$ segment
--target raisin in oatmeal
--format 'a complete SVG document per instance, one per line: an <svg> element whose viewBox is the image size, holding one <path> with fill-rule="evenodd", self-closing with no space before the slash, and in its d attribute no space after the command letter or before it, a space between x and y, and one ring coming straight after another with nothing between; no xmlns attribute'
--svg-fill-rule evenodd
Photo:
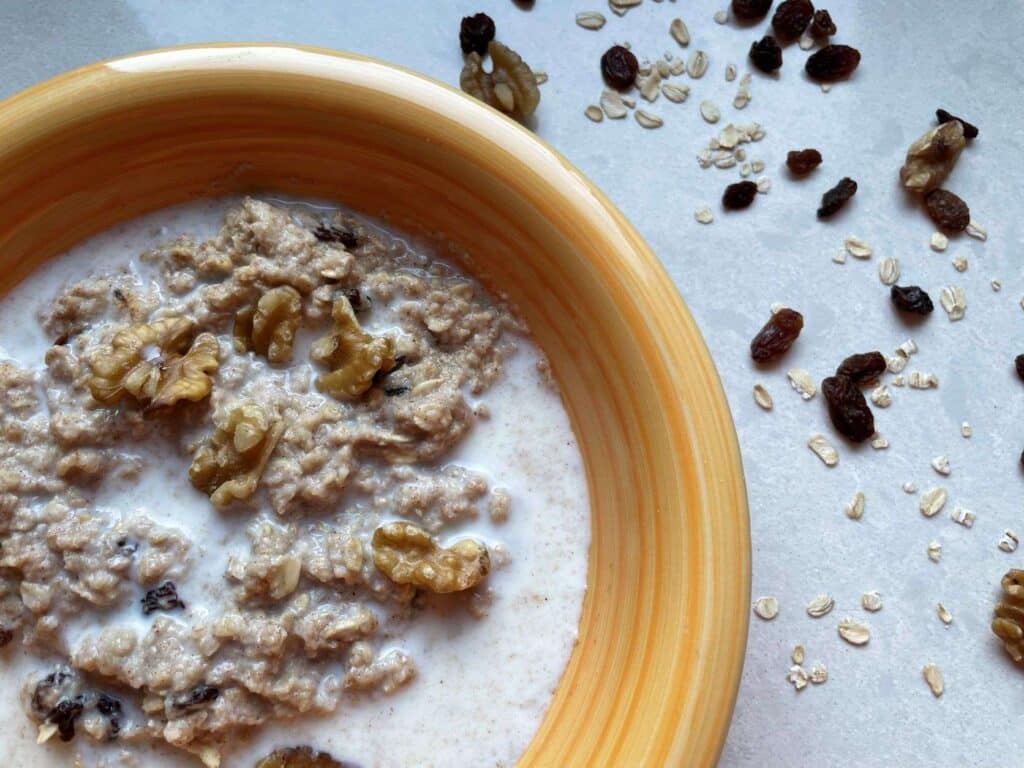
<svg viewBox="0 0 1024 768"><path fill-rule="evenodd" d="M354 216L323 207L247 200L196 202L120 226L44 266L1 301L0 363L0 743L20 765L254 765L273 750L308 745L349 766L511 765L530 742L572 649L584 590L589 529L585 481L578 449L543 358L514 312L449 263Z"/></svg>

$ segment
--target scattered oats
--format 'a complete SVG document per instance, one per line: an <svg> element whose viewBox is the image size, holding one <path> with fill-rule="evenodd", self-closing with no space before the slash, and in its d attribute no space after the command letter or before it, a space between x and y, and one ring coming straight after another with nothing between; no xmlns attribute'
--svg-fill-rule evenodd
<svg viewBox="0 0 1024 768"><path fill-rule="evenodd" d="M907 339L898 346L896 352L904 357L908 358L917 353L918 349L916 342L912 339Z"/></svg>
<svg viewBox="0 0 1024 768"><path fill-rule="evenodd" d="M751 100L750 88L752 77L748 72L740 78L739 85L736 96L734 98L733 104L736 109L743 109Z"/></svg>
<svg viewBox="0 0 1024 768"><path fill-rule="evenodd" d="M807 614L813 618L819 618L828 614L833 608L835 604L834 599L826 593L822 593L813 598L806 608Z"/></svg>
<svg viewBox="0 0 1024 768"><path fill-rule="evenodd" d="M549 77L546 72L538 70L534 70L534 75L535 81L537 85L542 85L549 81Z"/></svg>
<svg viewBox="0 0 1024 768"><path fill-rule="evenodd" d="M872 448L878 450L887 449L890 445L888 440L883 436L876 434L873 438L871 444Z"/></svg>
<svg viewBox="0 0 1024 768"><path fill-rule="evenodd" d="M814 47L815 41L814 37L810 34L809 30L805 30L802 34L799 40L799 47L803 50L809 50Z"/></svg>
<svg viewBox="0 0 1024 768"><path fill-rule="evenodd" d="M840 637L849 643L857 646L864 645L870 640L870 631L868 626L855 621L849 618L845 618L838 624L838 630Z"/></svg>
<svg viewBox="0 0 1024 768"><path fill-rule="evenodd" d="M913 481L906 481L902 487L904 492L908 494L916 494L918 490L918 486Z"/></svg>
<svg viewBox="0 0 1024 768"><path fill-rule="evenodd" d="M662 127L663 123L662 119L659 117L642 109L638 109L634 114L637 122L643 127L647 129L654 129Z"/></svg>
<svg viewBox="0 0 1024 768"><path fill-rule="evenodd" d="M961 423L961 428L960 430L962 437L969 439L973 433L973 429L969 422L965 421Z"/></svg>
<svg viewBox="0 0 1024 768"><path fill-rule="evenodd" d="M839 249L832 257L832 261L838 264L845 264L847 259L847 254L845 249Z"/></svg>
<svg viewBox="0 0 1024 768"><path fill-rule="evenodd" d="M967 304L965 292L959 286L949 286L941 289L940 294L940 304L946 312L950 321L954 322L960 320L964 317Z"/></svg>
<svg viewBox="0 0 1024 768"><path fill-rule="evenodd" d="M702 224L708 224L712 223L714 219L712 211L708 206L705 205L698 208L694 213L696 221Z"/></svg>
<svg viewBox="0 0 1024 768"><path fill-rule="evenodd" d="M798 368L792 368L787 372L787 376L793 389L805 400L810 400L816 393L816 387L812 378L806 370Z"/></svg>
<svg viewBox="0 0 1024 768"><path fill-rule="evenodd" d="M715 166L720 169L725 169L733 167L737 164L737 160L735 156L730 155L726 156L720 157L713 162Z"/></svg>
<svg viewBox="0 0 1024 768"><path fill-rule="evenodd" d="M938 378L932 373L918 371L914 371L909 374L908 384L911 388L918 389L924 389L937 388L939 384Z"/></svg>
<svg viewBox="0 0 1024 768"><path fill-rule="evenodd" d="M828 671L826 665L821 662L817 662L811 669L809 676L810 682L817 685L825 683L828 679Z"/></svg>
<svg viewBox="0 0 1024 768"><path fill-rule="evenodd" d="M649 102L654 102L660 94L659 86L661 82L661 77L656 71L641 81L639 90L642 97Z"/></svg>
<svg viewBox="0 0 1024 768"><path fill-rule="evenodd" d="M719 24L726 24L728 21L729 15L727 10L720 10L715 13L713 17L715 22Z"/></svg>
<svg viewBox="0 0 1024 768"><path fill-rule="evenodd" d="M987 230L977 222L971 220L965 230L966 234L979 240L983 241L987 240Z"/></svg>
<svg viewBox="0 0 1024 768"><path fill-rule="evenodd" d="M875 590L864 593L862 596L861 603L863 608L870 612L876 612L882 609L883 605L880 593Z"/></svg>
<svg viewBox="0 0 1024 768"><path fill-rule="evenodd" d="M756 183L757 187L757 191L762 194L767 194L770 190L772 186L771 181L768 177L760 177Z"/></svg>
<svg viewBox="0 0 1024 768"><path fill-rule="evenodd" d="M764 386L760 384L756 384L753 389L753 394L756 404L764 410L769 411L773 408L773 401L771 395Z"/></svg>
<svg viewBox="0 0 1024 768"><path fill-rule="evenodd" d="M680 58L673 60L670 65L670 73L674 76L679 76L685 72L686 63L684 59Z"/></svg>
<svg viewBox="0 0 1024 768"><path fill-rule="evenodd" d="M689 86L670 83L662 83L661 88L662 94L670 101L674 103L681 103L685 101L689 94Z"/></svg>
<svg viewBox="0 0 1024 768"><path fill-rule="evenodd" d="M942 549L942 544L934 540L928 544L927 553L929 559L936 563L940 561Z"/></svg>
<svg viewBox="0 0 1024 768"><path fill-rule="evenodd" d="M604 15L599 12L593 11L584 11L576 14L576 23L581 27L588 30L599 30L605 25L606 19Z"/></svg>
<svg viewBox="0 0 1024 768"><path fill-rule="evenodd" d="M750 163L743 163L740 168L740 175L742 178L746 178L750 176L751 172L751 168Z"/></svg>
<svg viewBox="0 0 1024 768"><path fill-rule="evenodd" d="M635 108L636 104L635 98L626 95L622 95L621 97L623 104L627 107L631 109Z"/></svg>
<svg viewBox="0 0 1024 768"><path fill-rule="evenodd" d="M845 505L844 510L847 517L854 520L860 520L864 513L866 500L863 492L857 491L849 502Z"/></svg>
<svg viewBox="0 0 1024 768"><path fill-rule="evenodd" d="M951 263L958 272L965 272L968 268L968 258L962 254L958 254L953 258Z"/></svg>
<svg viewBox="0 0 1024 768"><path fill-rule="evenodd" d="M942 696L944 689L944 678L940 669L934 664L925 664L922 670L924 678L934 696L937 698Z"/></svg>
<svg viewBox="0 0 1024 768"><path fill-rule="evenodd" d="M584 113L587 118L596 123L602 122L604 114L600 106L595 105L590 105L585 109Z"/></svg>
<svg viewBox="0 0 1024 768"><path fill-rule="evenodd" d="M844 246L849 254L860 259L868 259L873 255L873 250L868 244L858 237L851 235L845 239Z"/></svg>
<svg viewBox="0 0 1024 768"><path fill-rule="evenodd" d="M990 283L991 288L995 292L999 292L1002 287L1002 283L997 279L992 279Z"/></svg>
<svg viewBox="0 0 1024 768"><path fill-rule="evenodd" d="M705 121L711 124L717 123L721 116L719 108L712 102L708 100L703 100L700 105L700 111L701 115Z"/></svg>
<svg viewBox="0 0 1024 768"><path fill-rule="evenodd" d="M823 434L815 434L808 440L808 446L819 458L827 467L833 467L837 465L839 461L839 456L836 450L828 441Z"/></svg>
<svg viewBox="0 0 1024 768"><path fill-rule="evenodd" d="M600 101L600 105L608 119L619 119L623 118L628 114L628 110L621 96L618 92L610 90L605 90L602 95Z"/></svg>
<svg viewBox="0 0 1024 768"><path fill-rule="evenodd" d="M731 123L726 125L712 141L717 141L718 147L725 149L733 149L740 143L741 137L741 132Z"/></svg>
<svg viewBox="0 0 1024 768"><path fill-rule="evenodd" d="M801 665L804 661L805 655L804 646L797 644L793 649L791 655L791 659L793 663L797 665Z"/></svg>
<svg viewBox="0 0 1024 768"><path fill-rule="evenodd" d="M892 402L892 398L891 393L887 386L883 384L873 390L870 397L871 401L877 406L881 408L885 408L890 406Z"/></svg>
<svg viewBox="0 0 1024 768"><path fill-rule="evenodd" d="M758 173L762 172L765 168L765 163L760 160L753 160L751 163L751 168L753 172Z"/></svg>
<svg viewBox="0 0 1024 768"><path fill-rule="evenodd" d="M893 285L898 281L900 274L899 262L896 258L888 257L879 262L879 276L880 280L884 285L889 286Z"/></svg>
<svg viewBox="0 0 1024 768"><path fill-rule="evenodd" d="M771 596L764 596L756 599L753 606L753 609L756 615L765 620L772 620L779 614L779 607L777 599Z"/></svg>
<svg viewBox="0 0 1024 768"><path fill-rule="evenodd" d="M921 514L929 518L934 516L943 509L948 497L948 493L944 487L939 486L931 489L923 493L919 501L919 510Z"/></svg>
<svg viewBox="0 0 1024 768"><path fill-rule="evenodd" d="M691 78L698 79L704 75L708 66L708 56L703 50L697 50L689 55L687 62L687 72Z"/></svg>
<svg viewBox="0 0 1024 768"><path fill-rule="evenodd" d="M901 374L896 376L890 381L891 385L897 387L901 387L905 386L905 381L904 376Z"/></svg>
<svg viewBox="0 0 1024 768"><path fill-rule="evenodd" d="M728 63L725 69L725 78L726 82L730 82L734 81L737 75L737 70L735 65L731 63Z"/></svg>
<svg viewBox="0 0 1024 768"><path fill-rule="evenodd" d="M655 64L655 68L658 75L663 79L670 77L671 72L668 60L661 58Z"/></svg>
<svg viewBox="0 0 1024 768"><path fill-rule="evenodd" d="M737 160L741 161L745 160L746 156L746 151L743 147L739 147L735 150L734 154Z"/></svg>
<svg viewBox="0 0 1024 768"><path fill-rule="evenodd" d="M951 519L956 523L968 528L972 527L976 518L976 514L967 509L957 505L950 514Z"/></svg>
<svg viewBox="0 0 1024 768"><path fill-rule="evenodd" d="M948 237L940 232L935 232L931 235L930 244L931 249L937 252L945 251L948 246Z"/></svg>
<svg viewBox="0 0 1024 768"><path fill-rule="evenodd" d="M804 669L799 665L795 665L791 667L787 679L791 683L792 683L797 691L803 690L808 685L808 677Z"/></svg>
<svg viewBox="0 0 1024 768"><path fill-rule="evenodd" d="M940 620L947 626L951 624L953 620L953 615L941 602L937 604L937 614Z"/></svg>
<svg viewBox="0 0 1024 768"><path fill-rule="evenodd" d="M946 476L950 475L951 471L950 463L948 459L945 455L939 455L931 460L931 466L939 474Z"/></svg>
<svg viewBox="0 0 1024 768"><path fill-rule="evenodd" d="M687 27L681 18L674 18L670 24L669 33L679 45L684 47L688 45L690 41L690 35Z"/></svg>
<svg viewBox="0 0 1024 768"><path fill-rule="evenodd" d="M1015 552L1019 544L1019 539L1015 532L1010 529L1005 529L1003 535L998 542L998 548L1004 552L1009 553Z"/></svg>

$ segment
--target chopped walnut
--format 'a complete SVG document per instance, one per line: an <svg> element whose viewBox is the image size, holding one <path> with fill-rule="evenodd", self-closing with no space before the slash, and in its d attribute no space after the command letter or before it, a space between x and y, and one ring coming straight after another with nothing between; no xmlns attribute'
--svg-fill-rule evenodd
<svg viewBox="0 0 1024 768"><path fill-rule="evenodd" d="M233 330L233 346L237 352L242 353L250 350L267 358L271 363L280 364L289 362L292 355L295 334L298 326L302 309L301 296L298 291L289 286L281 286L264 293L255 305L241 310L236 314Z"/></svg>
<svg viewBox="0 0 1024 768"><path fill-rule="evenodd" d="M518 54L497 41L491 41L488 48L492 61L492 72L488 73L483 69L481 56L474 52L467 56L460 78L461 89L479 100L508 114L516 114L527 118L535 112L540 100L540 93L534 73Z"/></svg>
<svg viewBox="0 0 1024 768"><path fill-rule="evenodd" d="M905 162L900 171L900 177L903 184L908 190L923 194L937 188L950 173L966 143L962 125L956 120L940 125L930 130L914 142L908 149Z"/></svg>
<svg viewBox="0 0 1024 768"><path fill-rule="evenodd" d="M424 529L407 522L396 522L383 525L376 529L372 538L374 566L392 581L399 584L413 584L441 594L471 589L482 581L490 569L490 558L486 546L473 539L463 539L444 549Z"/></svg>
<svg viewBox="0 0 1024 768"><path fill-rule="evenodd" d="M359 397L372 385L374 377L379 371L388 372L395 366L394 342L389 338L372 336L362 330L348 300L343 298L335 301L332 312L335 328L330 334L314 342L311 352L312 360L330 368L330 372L317 377L317 389L340 399L351 399Z"/></svg>
<svg viewBox="0 0 1024 768"><path fill-rule="evenodd" d="M189 479L196 488L208 494L216 507L226 507L234 500L247 498L254 493L260 476L285 426L279 421L272 421L263 408L254 403L246 403L230 411L225 423L217 428L207 443L199 448L189 469Z"/></svg>

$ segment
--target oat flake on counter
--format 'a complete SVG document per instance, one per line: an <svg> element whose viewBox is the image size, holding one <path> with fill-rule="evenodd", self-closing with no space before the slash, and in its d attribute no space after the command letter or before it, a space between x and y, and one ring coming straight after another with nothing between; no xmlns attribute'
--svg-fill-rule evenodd
<svg viewBox="0 0 1024 768"><path fill-rule="evenodd" d="M637 123L646 129L656 129L662 127L664 121L659 117L642 109L638 109L635 113L635 118Z"/></svg>
<svg viewBox="0 0 1024 768"><path fill-rule="evenodd" d="M944 455L935 456L931 461L931 465L934 470L941 475L948 476L951 472L951 466L948 458Z"/></svg>
<svg viewBox="0 0 1024 768"><path fill-rule="evenodd" d="M927 545L927 555L929 559L936 563L940 562L942 550L942 546L940 542L933 540Z"/></svg>
<svg viewBox="0 0 1024 768"><path fill-rule="evenodd" d="M870 398L875 405L881 408L886 408L890 406L892 402L892 398L891 393L887 386L883 384L874 389L871 393Z"/></svg>
<svg viewBox="0 0 1024 768"><path fill-rule="evenodd" d="M876 434L871 443L872 448L877 449L887 449L890 444L888 440L884 436Z"/></svg>
<svg viewBox="0 0 1024 768"><path fill-rule="evenodd" d="M907 382L910 388L919 390L936 388L940 385L938 379L934 374L928 372L914 371L909 374Z"/></svg>
<svg viewBox="0 0 1024 768"><path fill-rule="evenodd" d="M869 627L850 618L846 618L839 622L838 628L838 632L841 638L852 645L861 646L867 644L870 639L870 631Z"/></svg>
<svg viewBox="0 0 1024 768"><path fill-rule="evenodd" d="M596 105L589 105L584 111L585 116L592 121L596 123L603 122L604 114L601 108Z"/></svg>
<svg viewBox="0 0 1024 768"><path fill-rule="evenodd" d="M679 45L684 47L688 45L690 41L690 35L687 27L681 18L674 18L670 24L669 31L671 36Z"/></svg>
<svg viewBox="0 0 1024 768"><path fill-rule="evenodd" d="M581 27L588 30L599 30L606 24L606 18L600 12L594 11L584 11L576 14L576 23Z"/></svg>
<svg viewBox="0 0 1024 768"><path fill-rule="evenodd" d="M931 249L937 252L942 252L946 250L948 246L948 237L940 232L934 232L931 236L929 243Z"/></svg>
<svg viewBox="0 0 1024 768"><path fill-rule="evenodd" d="M982 241L987 240L987 230L981 225L973 220L971 220L964 232L969 236Z"/></svg>
<svg viewBox="0 0 1024 768"><path fill-rule="evenodd" d="M822 593L812 599L806 608L806 613L813 618L820 618L826 615L833 609L835 602L833 598L826 593Z"/></svg>
<svg viewBox="0 0 1024 768"><path fill-rule="evenodd" d="M941 622L947 626L951 624L953 620L953 615L941 602L937 604L937 615Z"/></svg>
<svg viewBox="0 0 1024 768"><path fill-rule="evenodd" d="M702 117L705 121L711 124L717 123L721 117L721 113L719 109L714 103L709 100L703 100L700 105L699 110Z"/></svg>
<svg viewBox="0 0 1024 768"><path fill-rule="evenodd" d="M968 268L969 264L967 257L962 254L957 254L952 260L952 264L955 270L961 273L965 272Z"/></svg>
<svg viewBox="0 0 1024 768"><path fill-rule="evenodd" d="M803 645L797 644L793 649L791 655L791 659L794 664L799 665L803 664L805 657L805 651Z"/></svg>
<svg viewBox="0 0 1024 768"><path fill-rule="evenodd" d="M809 678L802 666L798 665L795 665L791 667L786 679L792 684L797 691L801 691L807 686Z"/></svg>
<svg viewBox="0 0 1024 768"><path fill-rule="evenodd" d="M775 618L779 612L779 607L778 600L772 596L763 596L756 599L753 606L754 613L761 618L769 621Z"/></svg>
<svg viewBox="0 0 1024 768"><path fill-rule="evenodd" d="M903 484L902 488L905 493L910 494L916 494L918 490L918 486L913 481L908 481Z"/></svg>
<svg viewBox="0 0 1024 768"><path fill-rule="evenodd" d="M753 393L754 399L757 405L764 410L769 411L773 409L773 400L770 394L764 386L760 384L756 384L753 389Z"/></svg>
<svg viewBox="0 0 1024 768"><path fill-rule="evenodd" d="M1003 535L999 540L997 545L1000 550L1007 553L1011 553L1015 552L1019 544L1019 539L1015 532L1010 529L1005 529Z"/></svg>
<svg viewBox="0 0 1024 768"><path fill-rule="evenodd" d="M940 304L948 316L949 320L954 322L962 319L965 315L967 305L966 296L964 290L958 286L950 286L941 288L940 295Z"/></svg>
<svg viewBox="0 0 1024 768"><path fill-rule="evenodd" d="M828 673L827 666L821 662L816 662L811 668L809 675L810 682L816 685L820 685L828 681Z"/></svg>
<svg viewBox="0 0 1024 768"><path fill-rule="evenodd" d="M962 437L967 438L971 438L973 434L973 429L969 422L965 421L961 424L960 432Z"/></svg>
<svg viewBox="0 0 1024 768"><path fill-rule="evenodd" d="M815 396L817 389L811 376L806 370L798 368L792 368L787 372L787 376L790 382L791 387L806 401L811 399Z"/></svg>
<svg viewBox="0 0 1024 768"><path fill-rule="evenodd" d="M694 215L697 222L703 224L711 224L714 219L713 214L709 206L704 205L697 209Z"/></svg>
<svg viewBox="0 0 1024 768"><path fill-rule="evenodd" d="M808 446L819 458L827 467L835 467L839 462L839 456L837 452L824 435L816 434L811 436L808 441Z"/></svg>
<svg viewBox="0 0 1024 768"><path fill-rule="evenodd" d="M856 236L850 235L845 239L844 246L848 253L858 259L870 259L873 253L873 249L863 240Z"/></svg>
<svg viewBox="0 0 1024 768"><path fill-rule="evenodd" d="M956 505L950 515L951 519L956 523L964 527L969 528L973 527L976 517L975 513L958 505Z"/></svg>
<svg viewBox="0 0 1024 768"><path fill-rule="evenodd" d="M727 23L729 18L729 14L727 10L720 10L715 13L713 17L714 21L718 24L723 25Z"/></svg>
<svg viewBox="0 0 1024 768"><path fill-rule="evenodd" d="M922 672L925 680L931 691L936 698L941 697L944 691L944 678L940 669L934 664L928 664L923 667Z"/></svg>
<svg viewBox="0 0 1024 768"><path fill-rule="evenodd" d="M681 103L685 101L689 94L689 87L684 84L661 83L661 92L666 99L674 103Z"/></svg>
<svg viewBox="0 0 1024 768"><path fill-rule="evenodd" d="M942 510L948 498L948 493L944 487L940 486L931 489L922 494L919 504L919 511L926 517L932 517Z"/></svg>
<svg viewBox="0 0 1024 768"><path fill-rule="evenodd" d="M875 590L863 593L861 600L862 607L869 612L876 612L881 610L883 605L880 593Z"/></svg>
<svg viewBox="0 0 1024 768"><path fill-rule="evenodd" d="M847 517L851 519L858 520L862 518L865 510L866 500L864 493L858 490L852 498L844 507L844 512Z"/></svg>
<svg viewBox="0 0 1024 768"><path fill-rule="evenodd" d="M892 286L898 281L900 274L899 261L895 258L889 257L882 260L879 264L879 277L881 282L887 286Z"/></svg>
<svg viewBox="0 0 1024 768"><path fill-rule="evenodd" d="M686 69L688 74L691 78L698 79L704 75L708 66L708 56L703 50L696 50L688 57Z"/></svg>

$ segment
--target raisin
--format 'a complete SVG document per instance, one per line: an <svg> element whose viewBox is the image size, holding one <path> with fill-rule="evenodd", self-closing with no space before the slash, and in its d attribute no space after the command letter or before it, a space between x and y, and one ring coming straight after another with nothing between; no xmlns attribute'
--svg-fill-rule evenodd
<svg viewBox="0 0 1024 768"><path fill-rule="evenodd" d="M410 391L410 387L403 385L399 386L384 388L385 395L389 397L400 396L406 394Z"/></svg>
<svg viewBox="0 0 1024 768"><path fill-rule="evenodd" d="M963 128L964 137L967 139L972 139L977 137L979 133L978 127L966 121L962 118L952 114L941 108L936 111L937 123L942 124L953 121L959 121Z"/></svg>
<svg viewBox="0 0 1024 768"><path fill-rule="evenodd" d="M806 72L811 79L821 82L832 82L847 77L854 72L859 64L861 55L858 50L850 46L835 44L829 44L817 51L808 58L805 67Z"/></svg>
<svg viewBox="0 0 1024 768"><path fill-rule="evenodd" d="M32 698L32 707L34 711L42 715L54 708L59 701L63 698L67 688L74 684L73 676L67 667L59 667L37 683Z"/></svg>
<svg viewBox="0 0 1024 768"><path fill-rule="evenodd" d="M489 43L495 38L496 30L494 20L486 14L481 12L471 16L463 17L460 26L459 40L461 49L464 54L475 52L483 57L487 52Z"/></svg>
<svg viewBox="0 0 1024 768"><path fill-rule="evenodd" d="M752 341L750 346L751 356L756 362L761 363L767 362L781 355L791 347L798 337L803 327L803 316L797 311L788 308L784 308L773 314Z"/></svg>
<svg viewBox="0 0 1024 768"><path fill-rule="evenodd" d="M787 158L786 163L789 169L793 174L800 175L804 175L810 172L819 166L822 161L822 155L818 150L811 148L798 151L791 151L787 153Z"/></svg>
<svg viewBox="0 0 1024 768"><path fill-rule="evenodd" d="M82 696L62 699L54 708L50 710L46 717L47 722L57 725L59 735L61 740L65 742L71 741L75 735L75 721L82 713L84 709L84 700Z"/></svg>
<svg viewBox="0 0 1024 768"><path fill-rule="evenodd" d="M601 57L601 71L606 84L620 91L627 90L634 84L638 72L639 66L636 56L628 49L622 46L616 45L608 49Z"/></svg>
<svg viewBox="0 0 1024 768"><path fill-rule="evenodd" d="M862 392L854 381L844 376L833 376L823 380L821 390L827 402L831 421L839 433L855 442L863 442L875 433L873 415Z"/></svg>
<svg viewBox="0 0 1024 768"><path fill-rule="evenodd" d="M1019 378L1024 382L1024 353L1016 356L1014 363L1015 363L1015 369Z"/></svg>
<svg viewBox="0 0 1024 768"><path fill-rule="evenodd" d="M817 210L817 214L818 218L825 218L831 216L842 208L848 200L856 194L858 187L857 182L845 176L831 189L826 192L822 197L821 207Z"/></svg>
<svg viewBox="0 0 1024 768"><path fill-rule="evenodd" d="M918 286L908 286L904 287L893 285L890 292L892 303L900 310L904 312L921 315L928 315L933 311L934 305L928 294Z"/></svg>
<svg viewBox="0 0 1024 768"><path fill-rule="evenodd" d="M961 232L966 229L970 221L970 211L968 205L957 195L947 190L941 189L935 189L926 195L925 200L926 211L934 223L941 229L948 232Z"/></svg>
<svg viewBox="0 0 1024 768"><path fill-rule="evenodd" d="M158 587L150 590L142 598L143 613L147 615L158 610L172 610L177 608L184 609L186 604L178 596L175 584L170 581L166 581Z"/></svg>
<svg viewBox="0 0 1024 768"><path fill-rule="evenodd" d="M322 224L315 229L313 233L317 240L324 242L338 242L348 249L352 249L358 245L358 238L352 231L346 228L332 225Z"/></svg>
<svg viewBox="0 0 1024 768"><path fill-rule="evenodd" d="M370 301L358 288L342 288L341 293L348 301L354 313L361 313L369 308Z"/></svg>
<svg viewBox="0 0 1024 768"><path fill-rule="evenodd" d="M766 16L772 4L772 0L732 0L731 6L733 15L738 19L747 22L758 21Z"/></svg>
<svg viewBox="0 0 1024 768"><path fill-rule="evenodd" d="M177 715L190 712L216 700L220 696L219 688L203 683L185 693L169 698L169 710Z"/></svg>
<svg viewBox="0 0 1024 768"><path fill-rule="evenodd" d="M138 548L138 543L135 541L127 537L121 537L116 541L116 545L121 554L127 556L134 555Z"/></svg>
<svg viewBox="0 0 1024 768"><path fill-rule="evenodd" d="M886 358L878 351L871 352L855 354L846 358L837 369L835 375L848 378L857 384L863 384L877 379L887 368Z"/></svg>
<svg viewBox="0 0 1024 768"><path fill-rule="evenodd" d="M105 716L110 717L120 715L122 711L122 706L120 701L102 692L98 697L96 704L97 710Z"/></svg>
<svg viewBox="0 0 1024 768"><path fill-rule="evenodd" d="M782 50L772 35L766 35L759 41L752 44L749 53L749 58L756 68L766 73L771 73L779 69L782 65Z"/></svg>
<svg viewBox="0 0 1024 768"><path fill-rule="evenodd" d="M810 34L816 39L822 39L827 38L836 34L837 30L836 26L828 10L824 9L820 9L814 12L810 27Z"/></svg>
<svg viewBox="0 0 1024 768"><path fill-rule="evenodd" d="M814 14L814 8L811 0L784 0L776 9L771 21L771 26L778 39L786 41L794 40L800 36L809 25Z"/></svg>
<svg viewBox="0 0 1024 768"><path fill-rule="evenodd" d="M722 205L727 210L738 210L746 208L750 206L757 194L757 184L751 181L741 181L727 186L722 197Z"/></svg>

